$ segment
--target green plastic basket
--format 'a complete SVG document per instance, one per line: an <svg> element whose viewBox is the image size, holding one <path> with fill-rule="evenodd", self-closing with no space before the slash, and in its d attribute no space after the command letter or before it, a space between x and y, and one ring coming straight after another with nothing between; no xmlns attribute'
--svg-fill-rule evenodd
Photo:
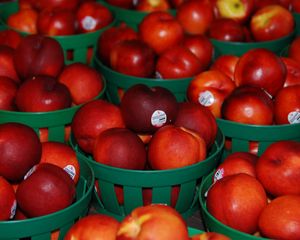
<svg viewBox="0 0 300 240"><path fill-rule="evenodd" d="M177 101L181 102L186 99L186 91L189 84L192 78L171 79L163 79L145 78L141 78L122 74L113 70L105 65L99 60L97 56L94 59L94 67L100 71L106 79L107 83L106 95L109 101L115 104L119 104L121 100L119 94L119 90L125 91L132 86L136 84L145 84L150 87L159 86L169 89L176 97Z"/></svg>
<svg viewBox="0 0 300 240"><path fill-rule="evenodd" d="M106 6L107 7L115 14L117 21L117 23L124 22L129 26L136 30L138 29L138 26L139 24L148 13L148 12L134 10L132 9L127 9L111 5L104 0L100 0L96 1L99 2ZM174 9L172 9L167 12L171 13L174 17L176 14L176 10Z"/></svg>
<svg viewBox="0 0 300 240"><path fill-rule="evenodd" d="M184 218L191 216L199 207L198 194L199 186L202 176L207 174L218 165L224 144L224 137L221 131L219 131L216 140L208 156L205 160L193 165L178 169L164 170L131 170L116 168L98 163L91 156L84 153L76 143L75 139L71 137L70 145L75 149L81 159L87 161L91 166L95 174L95 179L99 184L101 195L101 200L96 191L94 192L93 205L98 212L112 216L119 220L121 220L135 208L143 205L142 189L147 188L152 188L152 203L161 203L170 205L170 202L172 186L180 186L180 190L175 208ZM115 185L123 187L124 204L119 204L114 189Z"/></svg>
<svg viewBox="0 0 300 240"><path fill-rule="evenodd" d="M293 15L295 20L296 26L296 35L300 35L300 13L295 13L294 11Z"/></svg>
<svg viewBox="0 0 300 240"><path fill-rule="evenodd" d="M296 30L295 29L292 33L286 36L276 40L259 42L232 42L222 41L214 39L210 39L214 46L216 53L217 56L224 55L232 54L237 56L241 56L242 55L251 49L258 48L264 48L270 50L279 55L283 48L284 48L290 44L294 38L296 34Z"/></svg>
<svg viewBox="0 0 300 240"><path fill-rule="evenodd" d="M190 237L192 237L194 235L204 233L204 231L194 228L190 227L188 227L188 232Z"/></svg>
<svg viewBox="0 0 300 240"><path fill-rule="evenodd" d="M85 216L88 212L91 200L94 187L94 174L91 168L88 163L84 161L80 161L80 168L81 174L78 182L76 188L76 200L73 204L68 207L64 209L51 214L39 217L22 220L0 221L0 240L15 240L19 239L22 240L26 239L37 240L51 240L51 233L58 230L59 232L59 240L63 240L64 236L70 227L81 217Z"/></svg>
<svg viewBox="0 0 300 240"><path fill-rule="evenodd" d="M201 207L201 211L205 227L206 227L207 231L212 231L216 232L221 233L229 237L233 240L266 240L267 238L260 237L242 232L234 229L222 223L214 217L209 213L206 207L206 198L205 196L207 191L210 187L212 183L212 178L214 171L207 176L202 181L200 186L199 197Z"/></svg>
<svg viewBox="0 0 300 240"><path fill-rule="evenodd" d="M75 62L90 63L91 59L94 57L98 39L102 32L108 28L115 25L117 21L115 17L112 23L105 27L101 29L94 32L89 33L79 34L64 36L51 36L59 42L62 47L64 51L65 60L66 64L74 63ZM17 12L18 8L18 3L16 0L15 2L11 2L3 4L0 9L0 18L2 19L2 23L5 24L8 17L13 13ZM27 33L21 32L23 35L27 35ZM6 26L8 28L12 28L7 25Z"/></svg>
<svg viewBox="0 0 300 240"><path fill-rule="evenodd" d="M15 122L22 123L29 126L33 128L40 137L40 129L48 129L48 140L62 142L66 142L66 137L65 128L71 124L73 117L76 112L83 104L75 106L66 109L48 112L38 112L34 113L30 112L24 112L12 111L0 110L0 124L10 122ZM104 87L101 92L95 99L103 98L105 95L106 83L104 79Z"/></svg>
<svg viewBox="0 0 300 240"><path fill-rule="evenodd" d="M278 125L266 126L243 124L234 122L218 118L217 123L219 127L222 131L225 137L230 140L232 145L231 149L224 148L223 155L223 159L229 154L233 152L242 151L249 151L249 142L258 142L258 153L259 157L271 143L281 140L291 140L300 141L300 124L290 124Z"/></svg>

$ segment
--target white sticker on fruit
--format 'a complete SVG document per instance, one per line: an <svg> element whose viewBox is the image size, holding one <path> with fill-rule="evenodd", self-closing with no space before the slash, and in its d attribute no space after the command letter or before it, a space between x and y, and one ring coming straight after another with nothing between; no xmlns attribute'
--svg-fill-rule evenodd
<svg viewBox="0 0 300 240"><path fill-rule="evenodd" d="M86 30L93 30L95 28L97 23L95 19L89 16L86 16L82 21L83 28Z"/></svg>
<svg viewBox="0 0 300 240"><path fill-rule="evenodd" d="M28 178L36 169L37 167L35 164L24 176L24 180Z"/></svg>
<svg viewBox="0 0 300 240"><path fill-rule="evenodd" d="M165 112L161 110L157 110L155 111L154 111L151 117L151 124L156 127L160 127L164 125L167 121L167 116Z"/></svg>
<svg viewBox="0 0 300 240"><path fill-rule="evenodd" d="M17 202L15 199L14 201L10 211L10 219L13 219L15 215L17 207Z"/></svg>
<svg viewBox="0 0 300 240"><path fill-rule="evenodd" d="M224 170L225 169L221 168L217 170L214 175L214 182L215 182L221 179L221 177L222 179L224 174Z"/></svg>
<svg viewBox="0 0 300 240"><path fill-rule="evenodd" d="M210 106L214 103L215 99L213 94L210 91L206 90L208 91L201 92L199 95L198 100L200 104L206 107Z"/></svg>
<svg viewBox="0 0 300 240"><path fill-rule="evenodd" d="M74 179L76 174L76 170L74 166L72 165L68 165L64 167L64 169L70 176L74 181Z"/></svg>
<svg viewBox="0 0 300 240"><path fill-rule="evenodd" d="M290 112L288 115L288 120L290 124L293 124L300 123L300 112L298 111L292 111L294 112Z"/></svg>

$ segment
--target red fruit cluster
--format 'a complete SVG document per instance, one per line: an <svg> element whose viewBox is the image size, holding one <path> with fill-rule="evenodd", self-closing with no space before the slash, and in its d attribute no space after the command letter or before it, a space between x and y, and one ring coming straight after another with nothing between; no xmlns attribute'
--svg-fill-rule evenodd
<svg viewBox="0 0 300 240"><path fill-rule="evenodd" d="M18 220L46 215L64 209L74 202L76 192L75 188L80 176L80 166L75 151L69 146L63 143L55 142L49 142L41 143L39 138L33 129L26 125L19 123L11 123L6 123L0 124L0 147L1 151L0 162L0 195L6 197L1 197L0 202L1 211L0 220L8 220L13 219Z"/></svg>
<svg viewBox="0 0 300 240"><path fill-rule="evenodd" d="M207 193L206 205L209 212L217 219L221 222L230 227L245 233L258 235L272 239L299 239L300 235L300 190L298 182L300 165L300 143L295 141L277 141L269 146L261 156L257 156L247 152L236 152L228 155L215 171L213 177L213 183ZM242 218L244 221L237 221Z"/></svg>
<svg viewBox="0 0 300 240"><path fill-rule="evenodd" d="M18 11L10 15L7 20L7 25L12 28L25 33L36 34L38 33L50 36L61 36L92 32L99 30L109 25L113 21L114 17L111 11L101 3L93 1L67 0L60 1L54 0L49 1L41 0L36 1L28 0L23 0L18 3L19 8Z"/></svg>
<svg viewBox="0 0 300 240"><path fill-rule="evenodd" d="M48 112L67 108L87 102L98 96L104 88L104 81L101 74L91 67L82 63L74 63L66 66L64 62L64 55L63 50L58 42L54 39L46 36L38 35L29 35L25 37L21 37L17 32L10 30L6 30L2 33L9 36L15 41L9 42L14 45L11 45L6 42L0 43L0 109L4 110L28 112Z"/></svg>

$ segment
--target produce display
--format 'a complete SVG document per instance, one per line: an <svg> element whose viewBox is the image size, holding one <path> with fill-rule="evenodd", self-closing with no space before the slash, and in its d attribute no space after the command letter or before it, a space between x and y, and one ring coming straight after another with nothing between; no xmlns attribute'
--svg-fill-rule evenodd
<svg viewBox="0 0 300 240"><path fill-rule="evenodd" d="M31 239L52 240L75 239L178 239L182 240L209 239L300 239L300 190L299 186L300 150L300 17L299 0L137 0L56 0L46 1L21 0L0 2L0 147L0 197L0 220L0 239ZM188 221L196 212L200 213L202 225L194 228L188 226Z"/></svg>

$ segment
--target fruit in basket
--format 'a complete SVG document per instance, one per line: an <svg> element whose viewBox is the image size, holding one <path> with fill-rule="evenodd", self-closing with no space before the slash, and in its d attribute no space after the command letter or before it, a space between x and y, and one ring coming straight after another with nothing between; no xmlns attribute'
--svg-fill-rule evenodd
<svg viewBox="0 0 300 240"><path fill-rule="evenodd" d="M169 90L165 88L159 86L151 87L144 84L137 84L130 87L124 94L121 100L120 107L121 111L126 127L134 131L139 134L142 133L148 133L152 134L158 129L166 125L174 122L176 118L178 110L178 104L176 99L173 93Z"/></svg>
<svg viewBox="0 0 300 240"><path fill-rule="evenodd" d="M41 143L37 135L33 129L26 125L18 123L2 123L0 126L0 147L1 151L0 162L0 175L4 177L10 181L17 181L21 180L30 168L31 168L40 161L42 148Z"/></svg>
<svg viewBox="0 0 300 240"><path fill-rule="evenodd" d="M289 194L300 194L300 185L298 184L300 164L299 157L300 159L300 143L295 141L287 140L282 140L273 143L268 147L260 157L257 162L256 167L256 173L259 180L263 185L267 192L273 196L279 196Z"/></svg>
<svg viewBox="0 0 300 240"><path fill-rule="evenodd" d="M184 220L180 214L173 208L169 206L160 204L152 204L154 205L149 205L135 208L134 210L121 221L120 226L117 232L116 240L127 239L154 239L158 240L169 239L173 239L188 240L189 238L186 224Z"/></svg>
<svg viewBox="0 0 300 240"><path fill-rule="evenodd" d="M0 222L4 220L8 220L13 218L15 214L17 203L16 204L16 199L15 192L12 186L4 177L0 176L0 195L2 196L0 199L0 210L1 208L0 217Z"/></svg>
<svg viewBox="0 0 300 240"><path fill-rule="evenodd" d="M32 1L33 7L39 10L42 10L47 8L50 9L54 9L54 8L58 9L62 9L75 10L78 5L80 2L80 0L42 0L34 0L36 1Z"/></svg>
<svg viewBox="0 0 300 240"><path fill-rule="evenodd" d="M21 79L25 79L33 76L40 75L46 75L54 77L57 77L59 73L60 73L64 66L64 53L62 48L59 43L53 38L41 35L35 34L25 36L18 47L15 51L14 56L14 64L17 72Z"/></svg>
<svg viewBox="0 0 300 240"><path fill-rule="evenodd" d="M183 46L177 45L170 49L168 49L159 55L156 64L156 74L159 78L166 79L174 79L192 77L198 74L203 70L204 70L199 58L194 54L187 48Z"/></svg>
<svg viewBox="0 0 300 240"><path fill-rule="evenodd" d="M273 125L274 110L274 106L273 102L271 98L265 91L258 87L244 85L236 88L231 93L224 101L221 108L222 118L232 121L246 124L265 125Z"/></svg>
<svg viewBox="0 0 300 240"><path fill-rule="evenodd" d="M234 20L229 18L218 18L214 20L213 20L210 27L208 31L208 36L213 39L220 40L218 41L238 42L244 42L246 38L245 35L244 29L242 25Z"/></svg>
<svg viewBox="0 0 300 240"><path fill-rule="evenodd" d="M5 45L15 49L19 44L21 41L22 37L20 33L14 30L10 29L6 29L4 30L0 30L0 45Z"/></svg>
<svg viewBox="0 0 300 240"><path fill-rule="evenodd" d="M300 90L300 85L298 84L299 85L294 85L282 88L277 94L275 97L274 102L274 111L275 123L278 124L295 124L300 123L300 102L299 98Z"/></svg>
<svg viewBox="0 0 300 240"><path fill-rule="evenodd" d="M299 62L300 60L300 36L296 36L292 41L288 49L288 57L289 57Z"/></svg>
<svg viewBox="0 0 300 240"><path fill-rule="evenodd" d="M251 234L255 233L258 229L258 223L259 215L267 204L267 198L266 193L261 183L254 177L244 173L237 174L231 175L222 178L214 183L207 192L207 198L206 203L207 209L211 215L224 224L239 231Z"/></svg>
<svg viewBox="0 0 300 240"><path fill-rule="evenodd" d="M187 48L194 54L195 54L200 61L202 70L207 70L209 66L212 62L214 53L214 47L209 38L204 35L185 35L183 41L182 40L182 45Z"/></svg>
<svg viewBox="0 0 300 240"><path fill-rule="evenodd" d="M256 177L256 173L255 166L258 159L258 156L252 153L248 152L234 152L230 154L229 154L214 171L213 178L213 182L214 182L226 176L241 173L245 173L250 175L254 177Z"/></svg>
<svg viewBox="0 0 300 240"><path fill-rule="evenodd" d="M74 135L74 137L80 148L87 153L92 153L94 146L96 137L103 131L109 128L118 127L126 127L121 113L120 107L109 102L105 100L99 99L97 100L93 100L81 106L79 110L77 110L72 120L71 126L71 130Z"/></svg>
<svg viewBox="0 0 300 240"><path fill-rule="evenodd" d="M292 11L294 11L296 13L300 13L300 2L297 0L291 0L291 5Z"/></svg>
<svg viewBox="0 0 300 240"><path fill-rule="evenodd" d="M16 30L30 34L36 34L37 32L37 24L38 12L34 9L28 8L30 9L21 9L18 11L12 14L8 17L6 22L8 26Z"/></svg>
<svg viewBox="0 0 300 240"><path fill-rule="evenodd" d="M205 0L186 0L177 8L176 15L176 19L179 21L183 28L186 33L191 34L205 34L209 28L214 18L213 7L211 1Z"/></svg>
<svg viewBox="0 0 300 240"><path fill-rule="evenodd" d="M137 134L126 128L110 128L100 133L96 139L94 148L93 152L93 156L94 160L100 163L114 167L127 169L144 170L146 163L147 155L145 146L141 139L137 135Z"/></svg>
<svg viewBox="0 0 300 240"><path fill-rule="evenodd" d="M223 0L214 0L213 3L214 9L214 13L216 18L227 18L232 19L240 23L244 23L247 22L253 13L254 9L254 0L235 0L231 1Z"/></svg>
<svg viewBox="0 0 300 240"><path fill-rule="evenodd" d="M230 238L225 235L221 233L215 232L204 232L202 233L201 233L191 236L190 240L230 240Z"/></svg>
<svg viewBox="0 0 300 240"><path fill-rule="evenodd" d="M135 6L135 10L140 11L148 12L157 11L165 11L170 10L171 6L170 7L170 2L167 0L155 0L157 1L149 0L139 0Z"/></svg>
<svg viewBox="0 0 300 240"><path fill-rule="evenodd" d="M142 41L137 39L133 39L129 40L124 40L119 43L112 48L110 52L110 65L112 69L118 72L128 75L138 77L149 77L153 76L155 69L155 61L156 55L152 48Z"/></svg>
<svg viewBox="0 0 300 240"><path fill-rule="evenodd" d="M287 70L287 73L286 78L284 83L284 87L286 87L292 85L300 84L300 63L294 59L289 57L281 57L281 59L285 65Z"/></svg>
<svg viewBox="0 0 300 240"><path fill-rule="evenodd" d="M15 51L13 48L6 46L2 45L4 46L0 46L0 64L1 68L0 69L0 76L3 76L8 77L12 79L17 83L21 82L20 81L19 77L16 70L14 63L14 57Z"/></svg>
<svg viewBox="0 0 300 240"><path fill-rule="evenodd" d="M47 35L50 36L59 36L70 35L75 34L76 29L75 28L75 15L72 11L61 9L51 9L47 8L39 12L37 20L37 31L41 34Z"/></svg>
<svg viewBox="0 0 300 240"><path fill-rule="evenodd" d="M207 148L205 140L196 132L192 130L187 129L183 127L179 127L172 125L168 125L161 128L154 133L148 145L148 162L151 168L155 170L162 170L180 168L194 164L195 164L206 159L207 153Z"/></svg>
<svg viewBox="0 0 300 240"><path fill-rule="evenodd" d="M225 55L222 55L216 58L214 62L213 61L210 67L210 70L218 70L222 72L233 80L234 80L234 73L236 65L239 59L239 57L235 55L229 54Z"/></svg>
<svg viewBox="0 0 300 240"><path fill-rule="evenodd" d="M184 30L179 22L171 13L163 11L156 11L150 13L146 15L138 25L138 29L140 36L141 40L147 44L158 54L160 54L169 48L171 48L181 42L184 36Z"/></svg>
<svg viewBox="0 0 300 240"><path fill-rule="evenodd" d="M73 240L77 239L92 240L116 240L116 234L120 224L116 219L110 216L98 213L90 215L84 217L79 220L73 225L71 227L65 235L64 240Z"/></svg>
<svg viewBox="0 0 300 240"><path fill-rule="evenodd" d="M71 106L71 95L69 89L63 84L57 81L57 79L53 77L43 75L39 75L25 80L18 89L15 100L18 109L23 112L46 112L58 110L67 108Z"/></svg>
<svg viewBox="0 0 300 240"><path fill-rule="evenodd" d="M187 97L190 102L192 102L203 105L211 111L215 117L221 117L221 106L224 100L236 87L234 82L226 75L222 72L218 70L207 70L195 76L190 82L187 89Z"/></svg>
<svg viewBox="0 0 300 240"><path fill-rule="evenodd" d="M138 33L131 27L126 24L126 23L123 22L116 26L113 26L103 31L101 35L99 37L97 43L97 52L100 59L103 63L109 66L110 62L110 53L111 51L114 47L116 45L123 40L138 39Z"/></svg>
<svg viewBox="0 0 300 240"><path fill-rule="evenodd" d="M257 11L251 16L250 25L250 29L253 36L256 41L268 41L277 39L286 36L290 34L294 31L295 25L295 21L293 16L291 12L287 9L277 4L275 5L270 5L262 8Z"/></svg>
<svg viewBox="0 0 300 240"><path fill-rule="evenodd" d="M234 76L234 80L237 86L246 85L250 85L260 87L267 91L272 97L283 87L287 72L286 68L279 56L267 49L261 48L256 48L248 51L241 56L236 66Z"/></svg>
<svg viewBox="0 0 300 240"><path fill-rule="evenodd" d="M199 104L191 102L180 102L177 116L174 125L183 127L198 132L200 136L204 139L209 149L212 146L216 138L218 129L216 120L213 114L205 107Z"/></svg>
<svg viewBox="0 0 300 240"><path fill-rule="evenodd" d="M41 158L40 163L50 163L58 166L65 170L70 176L77 185L80 175L80 165L75 150L73 149L68 145L60 142L48 141L42 143L42 154Z"/></svg>
<svg viewBox="0 0 300 240"><path fill-rule="evenodd" d="M8 77L2 76L0 76L0 108L1 110L5 110L12 111L16 109L15 102L15 97L17 92L18 86L16 82L12 79Z"/></svg>
<svg viewBox="0 0 300 240"><path fill-rule="evenodd" d="M86 1L87 2L82 2L78 7L77 11L76 12L76 18L77 28L79 33L84 33L93 32L97 30L101 29L109 25L113 21L114 17L112 12L105 6L101 3L100 2Z"/></svg>
<svg viewBox="0 0 300 240"><path fill-rule="evenodd" d="M104 81L103 77L100 72L88 65L80 62L78 62L67 65L58 76L58 81L63 84L69 89L71 96L73 104L77 105L85 103L93 99L97 96L103 91L104 87Z"/></svg>
<svg viewBox="0 0 300 240"><path fill-rule="evenodd" d="M38 165L38 166L32 173L27 175L25 179L20 183L17 189L16 194L18 204L22 211L29 217L36 217L46 215L64 209L72 204L76 193L75 184L67 172L60 167L53 164L47 163L43 163Z"/></svg>
<svg viewBox="0 0 300 240"><path fill-rule="evenodd" d="M272 239L286 239L295 240L300 238L300 195L285 195L276 198L271 201L264 209L261 214L259 218L259 223L258 221L260 231L263 236Z"/></svg>

